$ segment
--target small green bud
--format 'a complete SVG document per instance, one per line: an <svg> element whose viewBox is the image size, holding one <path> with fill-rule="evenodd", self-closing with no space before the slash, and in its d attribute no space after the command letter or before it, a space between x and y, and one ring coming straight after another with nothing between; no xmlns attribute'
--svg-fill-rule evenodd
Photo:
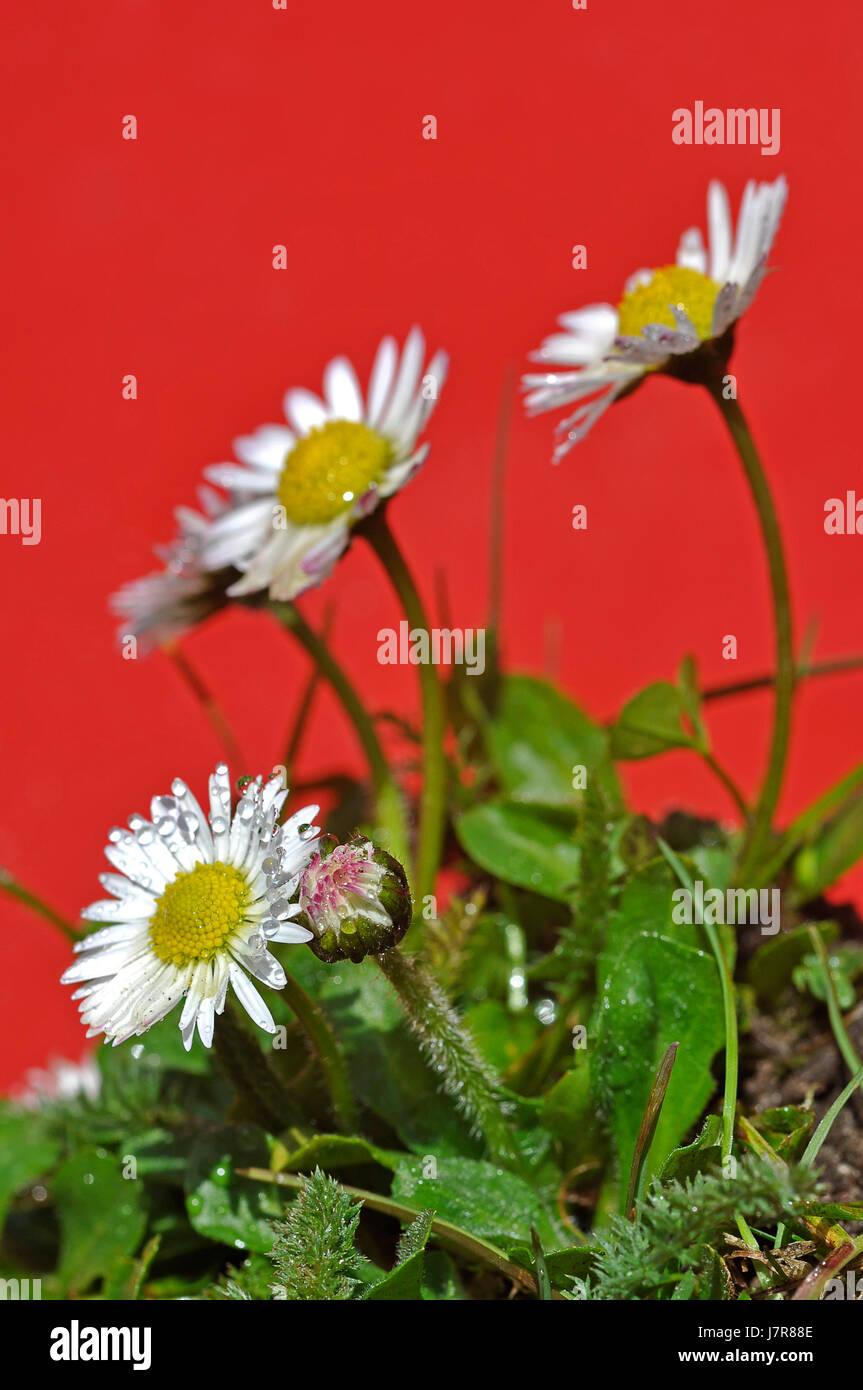
<svg viewBox="0 0 863 1390"><path fill-rule="evenodd" d="M297 920L313 932L314 938L309 944L318 958L328 963L348 959L358 964L366 955L379 955L396 945L404 935L411 920L412 902L405 872L399 861L364 837L356 836L344 844L339 844L330 836L324 836L302 875L299 892L302 914Z"/></svg>

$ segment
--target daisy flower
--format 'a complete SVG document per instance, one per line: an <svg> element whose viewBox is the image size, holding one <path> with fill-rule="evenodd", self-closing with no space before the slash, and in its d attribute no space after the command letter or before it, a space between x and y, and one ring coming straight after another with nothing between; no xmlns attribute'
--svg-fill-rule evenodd
<svg viewBox="0 0 863 1390"><path fill-rule="evenodd" d="M226 501L211 488L201 487L198 492L202 511L180 506L174 511L180 534L170 545L156 548L156 553L166 568L124 585L109 601L110 610L122 620L117 633L121 643L132 636L143 641L145 651L177 636L226 604L226 586L236 575L232 572L227 576L205 570L201 563L201 554L211 523L226 510Z"/></svg>
<svg viewBox="0 0 863 1390"><path fill-rule="evenodd" d="M82 915L86 920L107 924L74 946L81 958L62 976L62 983L78 985L75 994L88 1037L101 1033L115 1045L145 1032L186 998L178 1023L185 1048L190 1049L196 1028L205 1047L212 1044L215 1015L223 1012L229 984L252 1020L267 1033L276 1031L270 1011L249 976L279 990L286 984L284 970L268 949L272 942L308 942L312 933L292 921L300 907L289 903L314 846L316 805L300 810L281 826L276 823L287 795L282 774L248 780L232 818L230 781L226 764L219 764L209 780L209 816L180 778L173 782L171 795L153 798L150 821L133 814L128 829L112 829L105 855L116 871L99 878L112 897L92 904Z"/></svg>
<svg viewBox="0 0 863 1390"><path fill-rule="evenodd" d="M734 234L726 190L717 180L710 183L707 202L708 246L697 227L683 233L674 266L638 270L626 283L624 295L617 307L602 302L560 316L562 331L547 338L532 359L572 369L525 375L526 407L533 414L580 401L577 410L556 427L562 438L554 453L555 463L586 435L607 408L651 372L660 371L697 378L700 368L695 356L720 341L750 306L766 272L768 256L778 229L787 194L787 182L783 175L772 184L750 181L745 189Z"/></svg>
<svg viewBox="0 0 863 1390"><path fill-rule="evenodd" d="M323 400L304 389L290 389L283 400L288 425L266 425L233 443L239 463L219 463L205 470L208 480L230 491L231 499L224 512L211 523L202 549L202 564L211 571L232 567L243 573L227 590L232 598L267 590L273 600L288 601L327 577L350 541L352 526L412 479L427 455L428 446L417 443L446 376L447 356L439 351L423 371L426 345L419 329L412 329L400 354L393 338L387 336L378 348L365 397L351 363L342 356L331 361L324 372Z"/></svg>

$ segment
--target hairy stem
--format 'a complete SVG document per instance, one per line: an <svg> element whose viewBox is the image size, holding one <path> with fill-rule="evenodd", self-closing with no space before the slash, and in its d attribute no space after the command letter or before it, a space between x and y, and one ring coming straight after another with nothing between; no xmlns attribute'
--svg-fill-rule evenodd
<svg viewBox="0 0 863 1390"><path fill-rule="evenodd" d="M408 1023L426 1059L458 1106L483 1135L491 1155L506 1166L523 1167L523 1160L504 1113L502 1099L496 1079L438 983L416 959L406 958L396 947L376 958L379 966L398 994Z"/></svg>

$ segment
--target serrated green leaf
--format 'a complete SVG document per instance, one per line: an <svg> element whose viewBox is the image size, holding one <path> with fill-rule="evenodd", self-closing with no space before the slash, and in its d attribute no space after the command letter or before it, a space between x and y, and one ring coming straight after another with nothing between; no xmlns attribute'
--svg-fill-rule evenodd
<svg viewBox="0 0 863 1390"><path fill-rule="evenodd" d="M437 1159L435 1176L428 1176L428 1165L422 1160L403 1160L396 1172L392 1189L392 1197L419 1207L433 1209L437 1217L502 1246L523 1242L529 1247L531 1226L535 1226L545 1247L554 1248L560 1244L557 1233L531 1187L519 1176L484 1161L460 1158Z"/></svg>

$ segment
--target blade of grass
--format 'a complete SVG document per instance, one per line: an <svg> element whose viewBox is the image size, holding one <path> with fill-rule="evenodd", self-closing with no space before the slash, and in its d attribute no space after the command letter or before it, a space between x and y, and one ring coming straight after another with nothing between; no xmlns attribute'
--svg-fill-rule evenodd
<svg viewBox="0 0 863 1390"><path fill-rule="evenodd" d="M660 1063L644 1112L634 1151L623 1213L628 1219L635 1220L635 1205L640 1195L644 1168L653 1140L679 1045L677 1041L668 1046Z"/></svg>

